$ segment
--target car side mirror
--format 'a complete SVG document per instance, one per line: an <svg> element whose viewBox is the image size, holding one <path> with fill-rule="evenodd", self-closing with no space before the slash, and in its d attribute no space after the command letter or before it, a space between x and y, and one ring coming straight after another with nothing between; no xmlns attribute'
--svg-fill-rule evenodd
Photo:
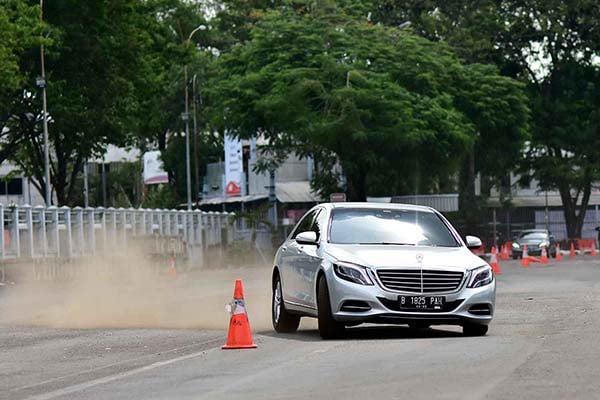
<svg viewBox="0 0 600 400"><path fill-rule="evenodd" d="M317 245L317 236L315 232L311 231L306 231L298 234L295 239L298 244L311 245Z"/></svg>
<svg viewBox="0 0 600 400"><path fill-rule="evenodd" d="M481 247L482 246L482 242L480 238L473 236L466 236L466 244L468 249L476 249Z"/></svg>

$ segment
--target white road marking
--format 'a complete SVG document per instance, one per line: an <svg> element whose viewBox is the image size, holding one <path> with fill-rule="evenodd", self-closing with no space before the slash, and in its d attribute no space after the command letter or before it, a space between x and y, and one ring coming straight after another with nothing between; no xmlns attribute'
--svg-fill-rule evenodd
<svg viewBox="0 0 600 400"><path fill-rule="evenodd" d="M150 354L139 357L121 361L110 364L97 367L53 378L33 384L10 389L11 392L16 392L29 389L76 376L82 375L125 364L130 363L157 356L159 354L163 355L178 352L193 347L202 346L214 342L218 342L222 339L213 339L207 341L193 344L155 353Z"/></svg>
<svg viewBox="0 0 600 400"><path fill-rule="evenodd" d="M29 397L25 400L47 400L51 399L88 389L92 387L115 381L145 372L168 365L198 357L204 354L208 349L167 360L153 363L142 367L116 374L100 378L74 385L66 387L49 392ZM206 344L220 340L221 339L215 339L200 344L198 345Z"/></svg>

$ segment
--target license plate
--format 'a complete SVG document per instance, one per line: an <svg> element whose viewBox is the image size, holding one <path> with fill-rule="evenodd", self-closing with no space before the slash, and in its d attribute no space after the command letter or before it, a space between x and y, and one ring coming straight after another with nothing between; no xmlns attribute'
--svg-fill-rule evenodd
<svg viewBox="0 0 600 400"><path fill-rule="evenodd" d="M440 311L444 309L445 301L446 300L444 296L402 296L398 296L398 298L400 309L411 310L440 310Z"/></svg>

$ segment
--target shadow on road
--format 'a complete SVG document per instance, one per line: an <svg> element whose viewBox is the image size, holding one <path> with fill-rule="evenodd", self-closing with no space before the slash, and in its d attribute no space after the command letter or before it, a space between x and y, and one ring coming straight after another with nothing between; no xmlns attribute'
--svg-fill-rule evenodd
<svg viewBox="0 0 600 400"><path fill-rule="evenodd" d="M344 337L340 340L366 340L389 339L433 339L442 338L463 337L462 333L456 331L446 330L439 327L424 329L413 329L403 326L362 326L358 327L347 328ZM295 333L285 334L277 333L272 330L257 332L262 335L281 339L299 341L318 341L322 340L319 335L317 330L313 329L308 329L304 330L300 330Z"/></svg>

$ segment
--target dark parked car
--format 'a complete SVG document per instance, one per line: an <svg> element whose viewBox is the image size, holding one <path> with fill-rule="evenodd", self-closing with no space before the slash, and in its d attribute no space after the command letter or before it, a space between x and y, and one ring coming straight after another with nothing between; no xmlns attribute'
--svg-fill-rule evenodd
<svg viewBox="0 0 600 400"><path fill-rule="evenodd" d="M544 229L523 230L520 235L512 242L512 255L513 259L521 258L523 253L523 246L526 245L528 250L528 255L533 255L540 256L542 252L542 247L546 246L548 256L555 257L557 252L555 239L549 231Z"/></svg>

